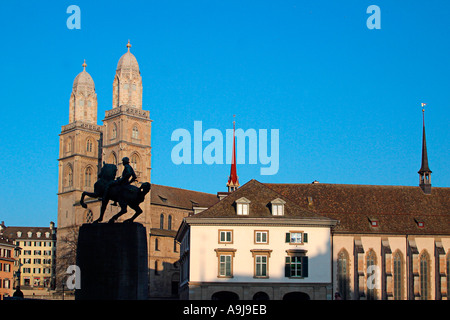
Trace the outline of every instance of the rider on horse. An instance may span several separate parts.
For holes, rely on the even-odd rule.
[[[137,177],[133,169],[130,165],[129,162],[130,162],[128,157],[123,157],[122,161],[124,168],[121,178],[118,178],[118,179],[111,182],[106,188],[104,193],[104,197],[107,197],[109,191],[111,187],[116,185],[123,186],[129,185],[135,181],[137,181]],[[116,200],[112,205],[117,206]],[[130,181],[130,177],[132,178]]]

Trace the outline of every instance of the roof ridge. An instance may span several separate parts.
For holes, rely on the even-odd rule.
[[[152,183],[152,186],[158,186],[168,188],[180,190],[192,192],[216,196],[214,193],[210,193],[206,192],[193,190],[187,189],[176,187],[168,186],[157,184]]]

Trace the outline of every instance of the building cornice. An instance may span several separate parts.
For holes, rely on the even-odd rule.
[[[189,225],[233,225],[256,226],[294,226],[327,227],[333,227],[337,224],[337,220],[328,219],[306,218],[237,218],[199,218],[195,217],[186,217],[185,222]]]

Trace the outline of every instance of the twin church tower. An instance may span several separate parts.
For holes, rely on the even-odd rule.
[[[105,112],[102,126],[97,124],[97,96],[94,82],[91,76],[86,70],[86,62],[82,64],[83,70],[75,77],[69,104],[69,124],[63,126],[60,136],[58,203],[58,229],[64,233],[64,228],[71,228],[96,219],[93,215],[99,215],[99,207],[94,200],[87,210],[77,206],[83,191],[93,192],[93,187],[103,162],[116,164],[118,168],[117,175],[121,174],[123,168],[121,162],[122,157],[128,157],[137,175],[139,182],[150,182],[151,170],[151,122],[149,112],[142,109],[142,79],[137,60],[130,50],[132,45],[128,42],[127,51],[119,60],[113,82],[113,108]]]

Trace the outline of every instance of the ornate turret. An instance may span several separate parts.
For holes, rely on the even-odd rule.
[[[131,45],[129,40],[127,46],[128,51],[119,59],[113,84],[113,109],[124,105],[136,108],[142,109],[142,79],[140,74],[139,65],[135,56],[130,51]]]
[[[87,65],[85,59],[82,66],[84,70],[76,76],[74,81],[69,105],[69,123],[72,123],[76,121],[80,121],[97,124],[97,96],[95,90],[95,84],[90,74],[86,70]]]

